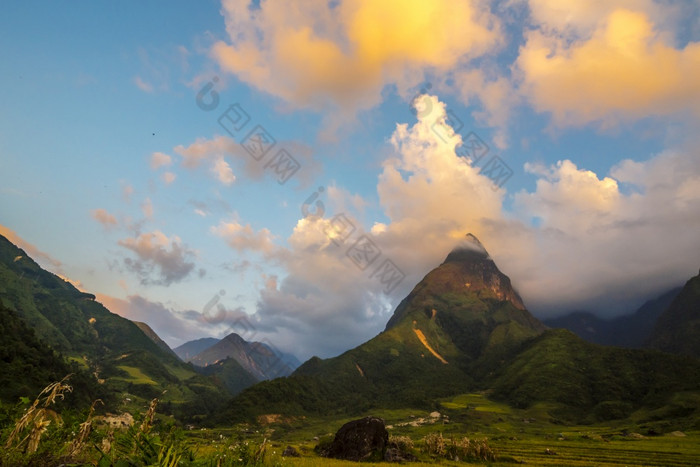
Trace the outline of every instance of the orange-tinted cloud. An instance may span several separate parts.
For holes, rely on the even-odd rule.
[[[667,34],[663,34],[645,12],[622,9],[616,9],[600,19],[589,37],[572,41],[540,29],[526,34],[527,42],[521,49],[516,64],[522,75],[522,90],[537,111],[551,113],[556,125],[580,125],[598,121],[606,126],[650,116],[663,116],[681,112],[688,112],[700,117],[700,42],[691,42],[680,48],[676,48]]]
[[[228,245],[240,252],[249,250],[268,254],[272,253],[275,248],[273,235],[266,227],[256,232],[249,224],[243,225],[235,221],[227,222],[222,221],[219,225],[211,228],[212,233],[224,239]]]
[[[101,224],[105,229],[111,229],[117,226],[118,222],[115,216],[111,214],[106,210],[101,208],[91,211],[91,217]]]
[[[318,108],[340,108],[351,112],[378,104],[383,87],[392,84],[403,90],[420,82],[428,69],[446,71],[462,62],[482,55],[499,45],[500,35],[497,21],[482,2],[441,0],[345,0],[333,5],[324,0],[305,0],[292,3],[272,0],[261,3],[259,8],[251,7],[247,0],[223,0],[223,10],[230,41],[214,43],[212,54],[222,68],[234,74],[241,80],[296,106]]]

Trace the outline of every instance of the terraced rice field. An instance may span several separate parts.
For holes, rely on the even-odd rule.
[[[667,436],[639,439],[628,441],[618,440],[606,441],[567,440],[559,441],[537,440],[533,439],[503,442],[494,441],[492,444],[502,456],[508,456],[531,465],[606,466],[700,466],[700,445],[697,434],[683,438]]]

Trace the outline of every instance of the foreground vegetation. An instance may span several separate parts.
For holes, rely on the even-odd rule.
[[[67,402],[72,395],[73,388],[69,378],[49,385],[31,402],[25,398],[17,406],[3,407],[0,465],[13,466],[23,465],[178,466],[288,465],[299,466],[354,464],[319,457],[318,451],[349,418],[317,417],[286,417],[280,414],[269,414],[252,423],[216,428],[177,424],[171,417],[158,414],[158,398],[154,399],[131,419],[125,415],[108,417],[101,414],[100,400],[80,411],[70,408]],[[700,421],[695,417],[663,419],[663,412],[637,411],[627,418],[594,425],[565,426],[550,415],[558,408],[552,404],[538,404],[528,409],[518,409],[490,400],[483,394],[465,394],[441,400],[434,411],[401,409],[372,411],[385,420],[390,434],[390,441],[417,459],[415,465],[428,464],[459,465],[465,462],[480,465],[511,465],[516,462],[537,465],[700,465]],[[119,419],[128,423],[114,423]]]

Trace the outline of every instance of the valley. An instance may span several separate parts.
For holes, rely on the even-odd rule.
[[[476,237],[470,235],[416,285],[397,308],[381,334],[329,360],[314,357],[299,366],[295,358],[258,342],[247,342],[237,334],[196,340],[171,350],[147,323],[134,323],[111,313],[92,297],[42,269],[7,239],[0,244],[3,330],[24,336],[22,346],[6,341],[8,385],[3,393],[1,422],[7,449],[0,465],[27,462],[46,466],[59,460],[98,465],[240,465],[349,465],[353,462],[323,457],[340,427],[368,416],[378,417],[389,442],[365,460],[401,459],[421,463],[456,465],[465,462],[493,465],[697,465],[700,461],[700,362],[694,354],[696,334],[676,325],[681,319],[694,326],[698,301],[696,277],[662,301],[668,308],[658,314],[651,345],[675,352],[607,346],[587,342],[568,330],[548,328],[528,312],[516,291]],[[62,394],[42,403],[58,422],[35,448],[13,439],[12,430],[40,439],[52,420],[42,411],[33,422],[21,422],[32,413],[31,400],[41,388],[70,374],[60,385]],[[116,427],[103,424],[107,419],[126,420]],[[23,375],[18,369],[31,364],[34,370]]]

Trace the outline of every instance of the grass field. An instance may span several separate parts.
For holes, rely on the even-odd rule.
[[[370,413],[385,419],[390,435],[408,436],[414,441],[420,462],[410,465],[465,465],[446,459],[435,459],[420,450],[422,440],[427,434],[439,432],[446,438],[488,439],[489,444],[498,454],[500,461],[473,465],[511,465],[518,463],[534,465],[585,466],[700,466],[700,430],[672,431],[673,424],[663,421],[645,422],[638,417],[603,425],[564,426],[558,423],[549,413],[557,406],[552,404],[538,404],[527,410],[519,410],[490,400],[483,394],[464,394],[440,402],[438,418],[425,411],[403,410],[380,410]],[[310,466],[358,465],[352,462],[331,460],[318,457],[313,450],[319,439],[328,438],[350,419],[310,418],[285,419],[281,417],[278,422],[266,425],[243,425],[222,429],[189,431],[186,435],[189,443],[210,454],[225,446],[247,440],[260,443],[264,439],[271,441],[266,464],[273,465]],[[289,445],[295,447],[303,457],[297,458],[283,458],[280,453]]]
[[[158,383],[143,373],[139,368],[125,365],[121,365],[117,367],[125,372],[130,376],[128,378],[112,377],[115,379],[119,379],[123,380],[137,384],[157,385]]]

